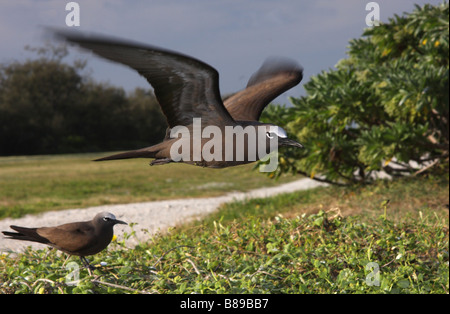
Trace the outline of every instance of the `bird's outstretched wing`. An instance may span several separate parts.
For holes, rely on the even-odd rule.
[[[275,58],[273,57],[266,60],[258,71],[252,75],[246,88],[226,99],[224,102],[226,108],[235,121],[258,121],[263,110],[270,102],[284,92],[300,83],[303,77],[303,69],[299,64],[292,60],[284,58]]]
[[[193,118],[202,118],[202,123],[214,125],[231,125],[235,122],[225,108],[221,99],[219,88],[219,76],[217,71],[206,63],[183,54],[157,47],[99,35],[88,34],[72,31],[47,29],[57,37],[76,44],[85,49],[89,50],[102,57],[128,66],[134,69],[147,79],[152,86],[170,127],[192,124]]]

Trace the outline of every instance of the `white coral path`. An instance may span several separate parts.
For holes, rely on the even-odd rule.
[[[113,213],[117,217],[129,223],[138,223],[133,228],[137,236],[126,240],[126,245],[132,247],[140,241],[145,241],[157,232],[204,216],[217,210],[222,204],[236,200],[270,197],[275,195],[309,189],[325,185],[309,179],[301,179],[274,187],[256,189],[248,192],[236,192],[217,197],[186,199],[170,200],[114,205],[99,206],[81,209],[73,209],[47,212],[36,215],[29,215],[16,219],[7,218],[0,221],[0,231],[10,230],[9,226],[14,225],[34,227],[45,226],[53,226],[69,222],[89,220],[98,212],[107,211]],[[34,248],[43,248],[47,246],[35,243],[10,240],[0,237],[0,252],[19,252],[30,245]],[[130,226],[115,225],[115,233],[120,239],[123,232],[131,232]]]

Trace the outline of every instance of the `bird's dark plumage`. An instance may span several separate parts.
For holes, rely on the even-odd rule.
[[[42,237],[36,232],[37,228],[28,228],[11,225],[10,228],[18,232],[13,232],[3,231],[2,233],[6,236],[7,236],[11,239],[36,242],[44,244],[50,244],[49,240],[43,237]]]
[[[258,71],[250,79],[247,88],[228,98],[224,105],[219,90],[219,74],[213,67],[199,60],[180,53],[157,47],[114,38],[97,35],[88,35],[71,31],[50,29],[56,36],[90,51],[106,59],[127,65],[145,77],[152,87],[170,128],[178,126],[185,126],[192,132],[194,118],[201,118],[202,127],[216,126],[223,130],[227,126],[233,127],[250,125],[256,129],[260,125],[271,126],[257,122],[263,110],[268,103],[285,91],[298,84],[302,78],[303,68],[291,60],[279,58],[268,59]],[[156,158],[151,164],[165,164],[173,161],[170,148],[178,139],[167,136],[162,142],[153,146],[97,159],[98,161],[107,160],[133,158]],[[189,161],[181,160],[185,162],[208,167],[221,168],[251,162],[255,160],[245,160],[237,162],[210,161],[192,162],[192,157]],[[286,145],[302,147],[299,143],[291,140],[279,141],[279,145]]]
[[[81,47],[87,49],[104,58],[129,66],[145,77],[152,86],[161,108],[167,119],[169,127],[174,127],[178,125],[190,125],[193,118],[201,118],[205,123],[212,122],[230,126],[234,121],[223,106],[219,89],[219,74],[214,68],[201,61],[183,54],[154,46],[137,43],[130,41],[102,36],[91,36],[76,32],[59,32],[55,33],[60,37]]]
[[[10,239],[36,242],[48,245],[71,255],[76,255],[82,257],[92,255],[98,253],[107,247],[111,241],[113,236],[113,226],[116,224],[127,224],[124,222],[116,219],[114,215],[102,212],[96,215],[93,220],[89,221],[68,223],[59,226],[51,227],[30,228],[15,226],[9,226],[17,232],[2,231],[2,233]]]
[[[291,60],[283,58],[268,58],[258,71],[252,75],[247,85],[247,88],[231,96],[225,100],[224,104],[227,110],[235,120],[244,121],[258,121],[263,110],[271,101],[283,93],[301,82],[303,75],[303,68],[295,62]]]

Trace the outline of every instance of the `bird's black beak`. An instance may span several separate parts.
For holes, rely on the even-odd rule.
[[[113,222],[115,222],[115,224],[122,224],[129,225],[125,222],[117,219]]]
[[[279,146],[293,146],[299,148],[304,148],[304,146],[296,141],[293,140],[288,138],[278,138]]]

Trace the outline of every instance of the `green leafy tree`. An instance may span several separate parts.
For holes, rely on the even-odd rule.
[[[49,152],[53,154],[65,131],[65,116],[70,116],[70,108],[76,106],[79,99],[77,93],[82,82],[82,78],[77,71],[83,66],[72,66],[61,63],[61,59],[65,56],[67,52],[64,47],[58,49],[52,47],[54,57],[50,59],[45,56],[50,49],[29,50],[37,51],[41,58],[34,60],[28,60],[24,63],[16,62],[0,66],[0,154],[21,154]]]
[[[37,59],[0,65],[0,155],[17,155],[67,153],[94,151],[134,149],[153,144],[165,136],[166,121],[152,92],[137,89],[128,95],[123,89],[96,82],[82,72],[87,62],[78,60],[71,64],[61,62],[68,54],[66,46],[53,46],[48,44],[42,48],[26,48],[38,55]]]
[[[362,38],[350,41],[348,57],[337,64],[336,68],[313,77],[305,86],[307,93],[305,97],[291,99],[292,107],[271,108],[265,113],[265,117],[282,125],[305,146],[305,150],[287,150],[281,155],[278,173],[291,172],[303,174],[318,180],[339,184],[367,183],[371,180],[375,171],[384,171],[394,176],[399,176],[433,168],[443,168],[448,170],[449,146],[449,11],[448,2],[438,6],[426,5],[422,7],[417,6],[413,13],[393,17],[387,23],[366,30]]]

